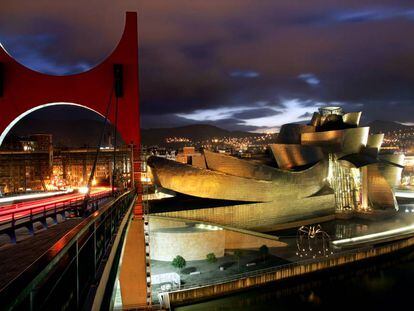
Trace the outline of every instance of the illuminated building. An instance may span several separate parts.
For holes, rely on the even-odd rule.
[[[54,170],[68,185],[75,186],[84,186],[89,178],[96,155],[96,148],[80,148],[76,149],[60,150],[56,155],[54,159]],[[96,167],[95,174],[93,178],[95,184],[108,186],[112,184],[113,161],[113,148],[100,149]],[[126,148],[117,148],[116,159],[116,169],[118,182],[126,186],[131,182],[131,176],[130,149],[125,147]]]
[[[194,147],[184,147],[182,152],[178,153],[176,156],[175,160],[178,162],[192,165],[196,167],[205,168],[205,161],[203,156],[200,152],[196,152]]]
[[[32,190],[46,190],[46,186],[51,174],[51,166],[49,153],[40,151],[2,151],[0,153],[0,193],[18,192]]]
[[[38,134],[23,138],[13,137],[6,140],[0,151],[0,194],[29,191],[34,190],[38,191],[62,189],[68,187],[80,187],[85,185],[92,169],[96,154],[96,148],[64,149],[53,149],[51,134]],[[107,186],[112,184],[113,165],[114,155],[113,148],[107,147],[100,149],[92,185],[103,185]],[[116,182],[119,187],[130,185],[131,180],[131,150],[127,147],[118,147],[116,154]]]
[[[50,180],[52,172],[53,151],[52,142],[52,136],[48,134],[36,134],[20,139],[10,138],[5,141],[0,152],[0,193],[18,192],[30,190],[47,190],[47,185]]]
[[[325,107],[315,112],[309,124],[287,124],[282,126],[276,142],[269,145],[275,165],[270,165],[271,161],[252,161],[206,150],[202,157],[201,165],[192,165],[188,162],[180,163],[156,157],[149,157],[148,164],[152,169],[154,183],[160,187],[203,200],[221,200],[212,207],[199,203],[201,207],[183,208],[175,210],[152,210],[158,215],[203,221],[242,228],[264,231],[331,219],[336,215],[343,217],[366,214],[376,215],[391,214],[398,209],[393,190],[400,182],[403,160],[403,154],[380,154],[384,134],[369,135],[369,127],[359,127],[361,112],[344,113],[340,107]]]

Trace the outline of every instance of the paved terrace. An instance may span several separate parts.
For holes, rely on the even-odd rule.
[[[303,244],[306,251],[298,251],[297,244],[297,228],[295,229],[272,232],[269,234],[279,237],[279,241],[287,243],[286,247],[269,248],[269,254],[264,260],[257,249],[243,250],[243,254],[239,261],[228,250],[223,258],[218,258],[217,263],[209,263],[205,260],[187,261],[186,267],[180,271],[171,266],[171,262],[167,262],[151,260],[151,270],[152,274],[159,274],[171,272],[175,272],[179,273],[184,288],[188,288],[202,286],[210,283],[214,281],[230,279],[239,275],[264,270],[275,267],[282,267],[290,263],[297,263],[321,259],[332,257],[336,257],[342,253],[354,252],[362,246],[358,245],[347,249],[336,249],[331,246],[326,255],[315,252],[316,246],[311,253],[307,244]],[[331,240],[338,240],[367,235],[412,225],[414,224],[414,205],[400,205],[400,212],[392,218],[372,221],[363,219],[339,220],[327,222],[322,224],[323,230],[329,234]],[[160,285],[153,285],[153,300],[157,301],[157,295],[160,291]],[[189,274],[193,272],[199,272],[199,274]],[[370,249],[369,242],[366,246]],[[224,266],[224,270],[219,269]]]

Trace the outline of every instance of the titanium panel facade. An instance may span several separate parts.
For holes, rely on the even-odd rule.
[[[373,134],[368,136],[367,147],[372,148],[376,148],[378,152],[379,151],[383,142],[384,136],[384,134]]]
[[[269,146],[277,163],[279,168],[284,169],[290,169],[295,167],[302,166],[318,162],[324,158],[324,155],[320,147],[310,146],[305,146],[298,144],[270,144]]]
[[[297,124],[284,124],[281,128],[277,138],[277,143],[290,144],[300,144],[301,142],[301,134],[304,133],[310,133],[315,132],[315,127],[311,125]]]
[[[367,166],[368,181],[368,194],[369,204],[371,208],[376,209],[398,209],[398,205],[395,198],[393,191],[391,189],[389,184],[386,179],[381,173],[379,168],[379,164],[373,164]]]
[[[273,202],[255,203],[209,208],[176,211],[152,214],[154,215],[201,221],[243,229],[266,232],[282,228],[296,228],[301,225],[319,222],[319,218],[330,217],[335,214],[335,201],[334,194],[323,194],[301,199],[296,199],[280,200]]]
[[[402,167],[404,163],[404,158],[405,158],[403,154],[387,154],[378,156],[380,159],[385,160],[391,163],[398,164],[394,165],[386,163],[379,163],[378,167],[380,172],[384,177],[388,183],[391,188],[394,188],[401,184],[401,177],[403,169]]]
[[[155,183],[164,188],[188,195],[204,198],[251,202],[268,202],[278,200],[308,197],[316,193],[326,185],[326,177],[328,173],[328,161],[321,161],[306,170],[295,172],[281,170],[267,166],[258,164],[259,170],[267,171],[270,180],[258,180],[253,177],[249,178],[226,174],[219,171],[206,170],[158,157],[149,157],[148,164],[151,168]],[[246,161],[237,159],[240,169],[236,165],[234,171],[238,172],[243,170],[243,166]],[[227,156],[223,156],[222,160],[228,160]]]
[[[348,112],[350,113],[346,113],[342,116],[343,120],[344,123],[355,127],[359,126],[360,118],[361,118],[362,112]]]
[[[369,131],[369,127],[360,127],[358,128],[354,128],[339,130],[326,131],[322,132],[306,133],[301,133],[301,141],[303,145],[313,146],[317,146],[322,147],[325,152],[332,153],[336,153],[338,157],[354,153],[359,153],[362,147],[366,146],[368,141]]]

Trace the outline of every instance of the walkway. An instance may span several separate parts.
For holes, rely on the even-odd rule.
[[[61,238],[68,231],[84,220],[79,218],[77,219],[70,219],[57,225],[51,227],[47,230],[37,233],[35,236],[27,238],[16,244],[9,244],[2,247],[0,251],[0,289],[2,288],[21,273],[32,264],[45,252]]]
[[[123,309],[129,309],[138,308],[146,306],[147,300],[146,277],[145,241],[144,236],[144,225],[143,220],[139,217],[132,219],[128,229],[123,255],[121,261],[120,274],[119,279],[121,291]]]

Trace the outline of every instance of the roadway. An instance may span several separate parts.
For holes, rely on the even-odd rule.
[[[20,274],[30,266],[45,252],[69,231],[77,225],[82,222],[82,218],[72,218],[51,227],[47,230],[43,229],[38,231],[35,236],[30,236],[27,231],[27,229],[19,228],[18,240],[18,244],[11,244],[6,236],[1,236],[0,239],[0,288],[2,288],[9,282]]]
[[[74,189],[67,189],[69,190],[53,191],[39,192],[31,193],[27,193],[16,195],[10,196],[0,197],[0,208],[5,205],[9,205],[11,204],[18,203],[26,201],[32,201],[40,199],[45,199],[50,197],[73,193]]]
[[[74,202],[79,201],[84,199],[85,194],[74,192],[75,193],[70,193],[41,199],[28,201],[17,203],[12,204],[4,205],[0,207],[0,223],[6,221],[10,220],[14,214],[14,219],[18,219],[30,215],[30,213],[35,214],[42,212],[45,210],[53,209],[57,206],[62,206]],[[111,192],[111,189],[107,187],[93,187],[90,192],[91,197],[102,196]]]

